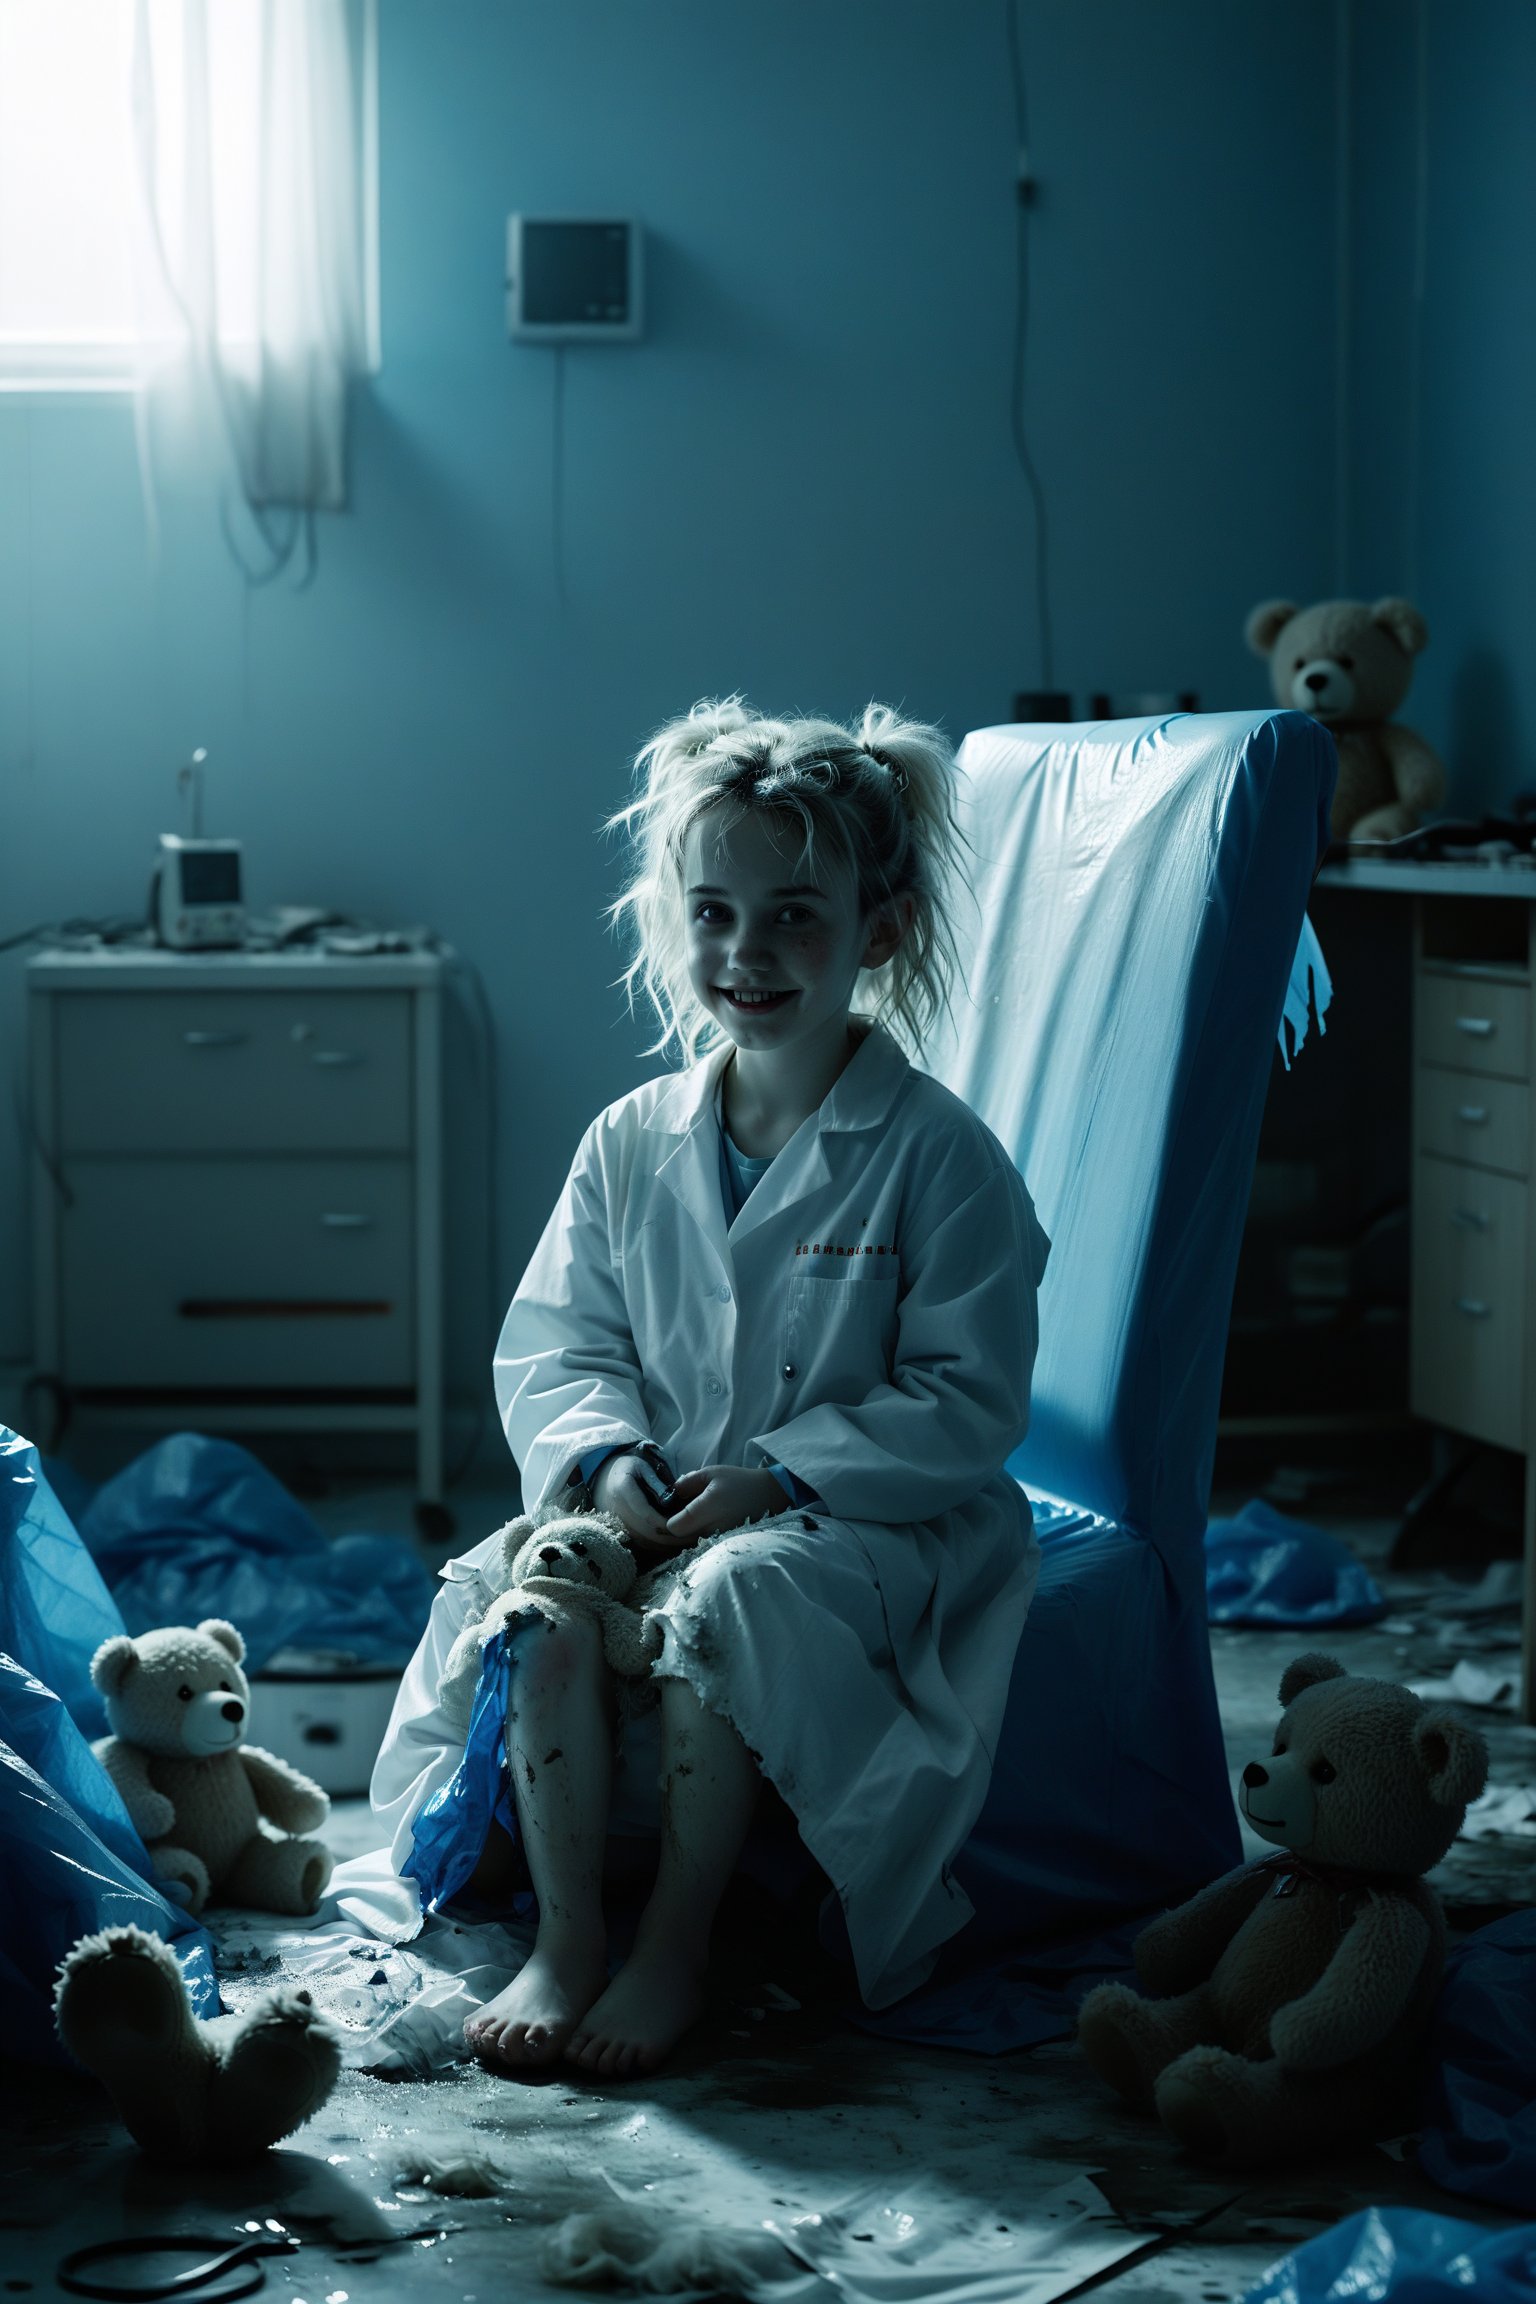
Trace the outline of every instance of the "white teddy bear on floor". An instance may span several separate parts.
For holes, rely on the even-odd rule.
[[[95,1651],[91,1679],[104,1698],[112,1734],[92,1747],[119,1792],[160,1878],[182,1884],[194,1915],[211,1899],[299,1916],[314,1911],[331,1872],[331,1856],[322,1843],[302,1836],[329,1815],[329,1798],[312,1780],[268,1752],[242,1744],[250,1707],[242,1635],[226,1620],[209,1618],[197,1624],[111,1637]]]

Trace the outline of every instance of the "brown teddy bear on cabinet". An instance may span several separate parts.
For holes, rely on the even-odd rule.
[[[1279,704],[1306,712],[1329,729],[1338,749],[1339,771],[1330,820],[1333,840],[1387,841],[1408,833],[1445,798],[1445,772],[1437,755],[1417,733],[1389,719],[1408,692],[1414,656],[1427,645],[1427,627],[1421,613],[1406,599],[1386,596],[1373,604],[1347,600],[1324,601],[1302,609],[1286,599],[1265,602],[1252,611],[1245,626],[1249,648],[1268,659],[1273,693]]]
[[[1280,1683],[1281,1720],[1269,1759],[1244,1768],[1239,1805],[1253,1830],[1286,1852],[1239,1867],[1145,1929],[1135,1943],[1136,1970],[1152,2001],[1117,1983],[1089,1993],[1079,2012],[1078,2038],[1093,2068],[1129,2102],[1155,2112],[1190,2152],[1219,2165],[1258,2166],[1396,2133],[1412,2123],[1429,2015],[1443,1966],[1445,1933],[1437,1898],[1420,1877],[1446,1854],[1487,1774],[1484,1738],[1446,1706],[1429,1706],[1396,1683],[1350,1676],[1335,1659],[1310,1653],[1291,1662]]]
[[[332,1867],[324,1844],[301,1836],[325,1821],[331,1804],[321,1788],[281,1759],[242,1743],[250,1708],[242,1635],[224,1619],[206,1619],[197,1625],[108,1638],[91,1659],[91,1678],[105,1699],[111,1735],[93,1745],[149,1852],[158,1876],[184,1886],[194,1915],[211,1899],[288,1914],[305,1915],[316,1908]]]

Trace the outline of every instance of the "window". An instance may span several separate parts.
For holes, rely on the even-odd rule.
[[[126,389],[134,384],[143,347],[173,347],[185,339],[185,323],[160,273],[140,186],[133,98],[135,0],[0,0],[0,389]],[[256,338],[261,0],[221,0],[208,10],[208,142],[215,159],[211,218],[220,342],[231,347]],[[376,0],[347,0],[356,83],[368,365],[377,367]],[[154,58],[154,111],[162,153],[180,158],[187,12],[177,0],[149,0],[146,15]],[[161,229],[172,246],[205,220],[182,214],[177,169],[166,166],[158,174]]]

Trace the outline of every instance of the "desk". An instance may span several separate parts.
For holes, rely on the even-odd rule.
[[[1413,901],[1412,1274],[1410,1325],[1410,1406],[1414,1414],[1451,1432],[1524,1454],[1523,1718],[1536,1722],[1536,1306],[1536,1217],[1529,1202],[1536,1169],[1536,1110],[1531,1085],[1536,1076],[1536,868],[1524,864],[1350,860],[1321,870],[1319,885],[1399,894]]]
[[[431,953],[352,958],[306,953],[180,953],[124,947],[40,954],[29,963],[36,1369],[66,1400],[118,1423],[234,1430],[405,1430],[416,1434],[419,1499],[438,1504],[442,1496],[441,1131],[439,1064],[442,959]]]

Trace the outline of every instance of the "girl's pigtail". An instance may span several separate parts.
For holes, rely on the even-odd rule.
[[[729,759],[731,737],[754,721],[740,694],[725,698],[699,700],[686,715],[661,727],[635,759],[635,796],[608,820],[607,830],[625,832],[633,843],[639,869],[607,913],[611,925],[631,939],[632,955],[621,979],[631,1013],[642,995],[655,1012],[661,1030],[651,1053],[674,1043],[689,1062],[712,1027],[688,986],[680,905],[676,884],[683,834],[711,775],[710,756],[717,748],[723,762]]]
[[[910,850],[896,884],[918,897],[918,916],[895,960],[873,980],[861,1004],[884,1016],[917,1052],[948,1007],[958,965],[948,907],[965,883],[964,858],[968,846],[955,813],[954,752],[940,730],[931,724],[906,720],[890,707],[872,701],[865,710],[856,736],[860,749],[890,777],[910,834]]]

